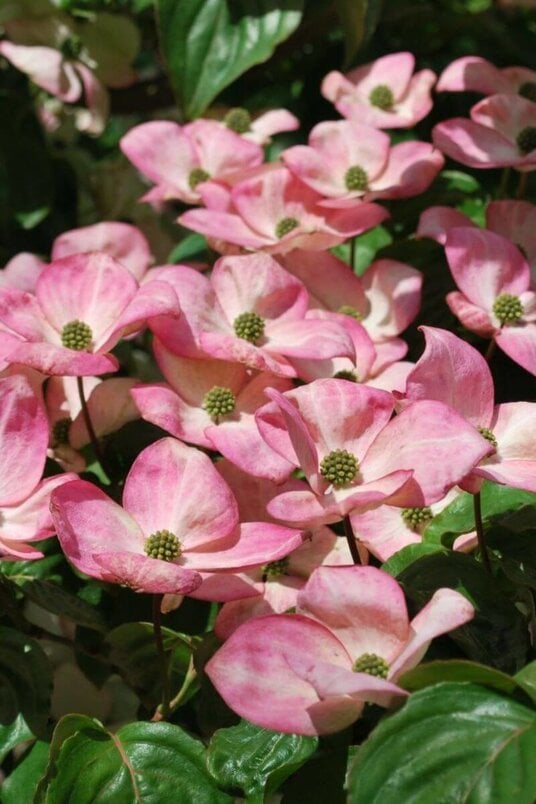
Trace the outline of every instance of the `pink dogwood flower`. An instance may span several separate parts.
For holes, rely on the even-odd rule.
[[[303,471],[311,489],[300,492],[290,492],[277,496],[268,506],[269,513],[278,519],[308,527],[340,521],[347,515],[388,503],[403,507],[423,507],[439,500],[475,466],[491,449],[489,443],[448,406],[435,402],[421,402],[417,408],[413,405],[391,420],[395,400],[390,393],[343,380],[330,379],[316,381],[284,394],[269,389],[266,394],[273,401],[257,411],[257,422],[261,434],[273,449]]]
[[[252,118],[249,112],[244,108],[237,107],[229,109],[222,122],[226,127],[239,134],[246,139],[259,145],[266,145],[271,141],[271,137],[278,133],[296,130],[301,125],[298,119],[286,109],[273,109]]]
[[[74,479],[76,475],[62,474],[41,480],[46,458],[49,431],[47,418],[42,401],[24,374],[14,374],[0,379],[0,448],[2,463],[2,473],[0,487],[0,554],[3,558],[20,559],[34,559],[42,557],[42,553],[33,543],[53,535],[54,528],[49,510],[50,493],[57,487]]]
[[[0,330],[0,342],[6,341],[6,358],[12,363],[19,363],[30,366],[44,373],[75,376],[96,375],[117,370],[117,363],[114,357],[106,353],[124,336],[141,329],[151,318],[161,315],[179,316],[177,297],[172,288],[165,282],[150,282],[140,288],[130,271],[107,254],[93,252],[70,256],[54,261],[42,271],[37,281],[35,295],[18,289],[0,287],[0,323],[6,331]]]
[[[92,252],[103,252],[108,254],[127,268],[138,281],[142,280],[153,260],[149,245],[145,237],[137,227],[121,222],[111,222],[105,221],[93,225],[82,227],[65,232],[55,239],[52,248],[52,261],[76,254]]]
[[[441,74],[436,85],[436,91],[466,91],[475,92],[488,96],[498,94],[515,94],[532,101],[536,101],[536,71],[520,66],[498,68],[489,61],[481,57],[475,56],[465,56],[450,63]]]
[[[171,121],[149,121],[133,128],[120,140],[121,149],[138,170],[157,185],[140,199],[151,202],[178,199],[190,204],[197,204],[201,202],[198,185],[209,180],[225,182],[234,175],[262,164],[263,152],[260,146],[247,140],[216,121],[199,119],[185,126],[181,126]]]
[[[536,104],[522,97],[513,95],[494,95],[484,99],[471,108],[470,119],[454,118],[437,124],[434,128],[432,134],[434,145],[451,158],[465,165],[475,168],[513,167],[520,171],[530,171],[536,167]]]
[[[447,303],[452,311],[468,329],[484,337],[491,338],[513,360],[532,374],[536,374],[536,293],[530,289],[531,281],[530,269],[519,250],[506,239],[490,231],[473,228],[455,227],[447,233],[445,251],[450,269],[459,290],[447,294]]]
[[[362,202],[347,209],[333,209],[322,206],[323,196],[308,187],[285,167],[274,165],[262,171],[257,175],[239,182],[233,186],[227,196],[204,195],[204,199],[207,209],[189,210],[178,218],[179,223],[212,239],[236,245],[248,250],[263,251],[273,254],[281,254],[296,248],[315,251],[323,251],[373,227],[388,217],[387,211],[377,204]]]
[[[482,458],[459,486],[472,493],[479,492],[483,477],[497,483],[536,492],[536,403],[518,402],[494,405],[494,387],[492,375],[486,362],[477,350],[448,331],[430,327],[421,327],[426,339],[426,349],[408,378],[405,399],[413,401],[428,399],[444,402],[454,409],[477,429],[491,444],[493,448],[490,454]]]
[[[267,254],[257,254],[222,258],[215,263],[210,279],[184,268],[161,271],[157,275],[172,284],[181,300],[183,323],[181,328],[162,320],[156,326],[155,331],[165,346],[176,354],[195,357],[211,357],[216,359],[242,363],[251,369],[270,372],[279,376],[296,377],[296,372],[292,364],[293,358],[321,359],[341,355],[354,356],[353,344],[344,328],[333,321],[312,321],[307,319],[308,294],[301,282],[285,270]]]
[[[261,522],[240,525],[235,498],[207,455],[172,438],[163,438],[143,450],[136,459],[125,481],[122,508],[92,483],[81,480],[67,484],[53,495],[51,508],[59,539],[67,558],[82,572],[105,581],[127,585],[139,592],[187,594],[194,591],[201,583],[200,571],[218,571],[242,569],[282,558],[302,542],[300,531]]]
[[[523,253],[532,269],[533,283],[536,284],[536,206],[530,202],[518,200],[491,201],[486,208],[486,226],[489,230],[498,234],[515,244]],[[475,226],[472,220],[457,210],[450,207],[437,206],[429,208],[422,213],[418,224],[417,237],[429,237],[444,245],[448,231],[455,227],[470,227]]]
[[[286,732],[311,735],[332,733],[347,727],[361,715],[366,701],[388,707],[408,694],[395,684],[400,675],[420,662],[433,638],[459,627],[474,618],[474,608],[464,596],[452,589],[440,588],[410,623],[402,589],[392,577],[373,567],[321,567],[312,574],[306,586],[298,595],[297,614],[271,615],[247,621],[236,630],[206,665],[207,674],[228,705],[241,716],[265,728]]]
[[[254,417],[256,410],[267,402],[263,392],[268,386],[283,391],[290,390],[293,384],[288,380],[265,372],[252,376],[242,364],[225,361],[184,358],[169,352],[156,337],[152,346],[158,365],[169,385],[144,384],[133,388],[131,393],[136,406],[144,419],[159,426],[176,437],[196,445],[219,452],[247,472],[253,469],[273,481],[280,482],[288,476],[293,467],[269,447],[259,434]]]
[[[323,80],[321,89],[322,95],[334,105],[342,116],[378,128],[409,128],[426,116],[432,107],[431,89],[436,80],[436,75],[431,70],[425,69],[414,74],[415,58],[410,52],[400,52],[386,55],[368,64],[360,66],[345,75],[336,71],[330,72]]]
[[[282,161],[298,178],[314,190],[326,196],[328,200],[320,203],[333,207],[350,205],[354,199],[364,198],[368,200],[401,198],[416,195],[426,190],[444,164],[443,156],[428,143],[406,142],[390,147],[390,140],[387,134],[372,127],[351,120],[324,122],[315,126],[310,133],[308,146],[300,145],[288,149],[281,154]]]

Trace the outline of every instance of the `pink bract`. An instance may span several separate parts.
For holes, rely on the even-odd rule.
[[[450,589],[440,589],[410,623],[402,590],[395,580],[382,571],[369,567],[321,567],[313,573],[304,589],[298,594],[297,614],[259,617],[240,626],[206,665],[206,672],[228,705],[241,716],[265,728],[300,734],[325,734],[343,729],[359,717],[366,701],[388,706],[408,694],[394,683],[403,672],[419,663],[433,638],[466,623],[474,616],[474,608],[461,594]],[[372,675],[371,661],[381,668],[380,678]]]
[[[236,502],[230,490],[206,455],[172,438],[165,438],[150,445],[138,455],[126,479],[121,507],[91,483],[82,480],[67,484],[54,494],[51,507],[59,538],[66,556],[80,570],[93,577],[130,586],[137,591],[179,594],[189,594],[201,584],[198,571],[236,570],[280,559],[302,542],[300,531],[261,522],[239,525]],[[164,561],[150,556],[151,545],[165,537],[173,544],[174,557]]]
[[[0,287],[0,321],[6,331],[0,331],[0,341],[6,340],[6,356],[9,361],[30,366],[44,373],[75,376],[96,375],[117,370],[117,361],[107,353],[122,337],[140,329],[152,318],[164,315],[177,317],[180,313],[175,293],[167,283],[154,281],[146,284],[140,288],[130,272],[107,254],[93,252],[88,254],[78,254],[54,261],[42,271],[37,281],[35,295],[13,288]]]
[[[346,76],[336,71],[330,72],[323,80],[321,90],[323,96],[333,103],[342,116],[378,128],[409,128],[427,115],[432,107],[431,89],[436,81],[435,73],[426,69],[413,74],[415,63],[414,56],[408,52],[400,52],[387,55],[351,71]]]
[[[466,91],[477,92],[488,96],[496,94],[514,94],[534,100],[534,89],[536,85],[536,71],[520,66],[509,67],[500,69],[484,58],[476,56],[467,56],[455,60],[441,73],[436,86],[436,91]]]
[[[388,215],[387,211],[378,205],[364,202],[354,205],[349,209],[331,209],[322,205],[323,196],[305,185],[285,167],[270,166],[258,175],[235,184],[226,198],[218,196],[218,207],[215,206],[215,197],[204,197],[207,208],[188,211],[179,217],[179,223],[214,240],[237,245],[245,249],[277,254],[284,253],[296,248],[315,251],[321,251],[343,242],[348,238],[365,231],[382,222]]]

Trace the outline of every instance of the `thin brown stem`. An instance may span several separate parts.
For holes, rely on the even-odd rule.
[[[494,354],[496,349],[496,343],[495,339],[491,339],[489,343],[486,351],[484,356],[486,361],[489,365]]]
[[[353,531],[349,516],[348,515],[344,517],[343,523],[345,535],[352,558],[354,565],[361,565],[361,560],[356,539]]]
[[[350,246],[350,266],[353,272],[355,270],[356,255],[357,249],[357,243],[355,237],[351,239]]]
[[[158,720],[166,720],[169,715],[169,704],[170,698],[168,664],[168,658],[164,648],[161,621],[161,606],[163,595],[159,594],[155,594],[152,601],[153,629],[155,644],[159,659],[162,689],[162,700],[160,705],[157,710],[159,714]]]
[[[85,396],[82,377],[77,377],[77,387],[84,421],[92,446],[96,458],[110,479],[112,476],[103,455],[100,444],[94,429],[89,410]]]
[[[516,199],[521,200],[524,196],[526,191],[528,179],[528,172],[520,172],[516,193]]]
[[[510,176],[511,170],[508,166],[502,169],[501,178],[498,190],[498,198],[504,198],[508,196],[508,184]]]
[[[490,560],[486,545],[482,518],[481,501],[481,496],[479,492],[473,495],[475,527],[480,552],[484,566],[487,572],[491,573],[492,569]]]

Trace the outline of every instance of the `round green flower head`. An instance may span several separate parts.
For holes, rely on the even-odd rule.
[[[79,320],[73,320],[64,325],[61,334],[61,340],[64,347],[77,351],[82,351],[87,350],[91,345],[93,338],[93,334],[91,328],[85,323]]]
[[[369,95],[369,101],[371,105],[386,111],[392,108],[394,101],[394,97],[391,89],[387,85],[381,84],[373,88]]]
[[[281,558],[283,559],[276,560],[267,564],[262,567],[262,574],[265,579],[269,581],[285,575],[288,568],[289,562],[287,558]]]
[[[52,430],[52,443],[53,447],[65,444],[69,444],[69,430],[73,420],[69,417],[58,419],[55,423]]]
[[[370,653],[365,653],[358,657],[355,661],[352,668],[354,672],[360,672],[369,674],[376,677],[386,679],[388,675],[389,665],[384,659],[376,654]]]
[[[188,181],[190,189],[195,190],[197,186],[201,183],[206,181],[210,179],[210,174],[201,168],[194,168],[191,172],[189,176]]]
[[[347,169],[344,179],[346,189],[351,192],[363,191],[367,190],[368,184],[368,174],[360,165],[354,165]]]
[[[518,321],[522,316],[524,312],[523,306],[519,298],[511,294],[505,293],[498,296],[495,301],[492,308],[493,312],[502,324],[509,324]]]
[[[79,36],[73,34],[65,39],[60,46],[60,51],[66,60],[77,60],[83,48],[82,41]]]
[[[522,84],[519,88],[517,93],[521,96],[536,103],[536,82],[528,81]]]
[[[236,403],[236,398],[233,392],[226,387],[215,386],[205,394],[202,403],[202,407],[210,416],[214,420],[218,420],[219,417],[227,415],[234,411]]]
[[[358,378],[356,372],[349,370],[340,370],[333,375],[333,378],[343,379],[349,381],[354,382],[358,382]]]
[[[234,330],[237,336],[255,345],[264,336],[265,320],[255,312],[246,312],[241,314],[234,320],[233,325]]]
[[[243,134],[249,132],[251,128],[251,117],[248,111],[240,106],[232,109],[224,116],[224,122],[227,127],[238,134]]]
[[[416,507],[414,508],[407,508],[402,510],[401,515],[404,521],[408,527],[415,531],[419,531],[420,527],[424,526],[434,517],[430,507],[424,507],[420,508]]]
[[[320,473],[327,481],[337,488],[343,487],[350,483],[355,477],[358,471],[359,466],[357,458],[345,449],[331,451],[320,463]]]
[[[516,139],[516,143],[522,155],[527,154],[536,148],[536,126],[528,126],[521,130]]]
[[[363,316],[355,307],[348,305],[341,305],[336,312],[347,315],[353,318],[358,321],[362,320]]]
[[[483,437],[487,440],[497,449],[498,443],[494,434],[491,429],[482,426],[478,426],[478,430]]]
[[[275,230],[275,236],[279,239],[283,238],[286,235],[299,226],[299,221],[296,219],[291,217],[287,217],[281,219],[277,224]]]
[[[172,533],[165,529],[154,532],[145,542],[144,551],[149,557],[165,561],[171,561],[181,555],[181,545],[179,539]]]

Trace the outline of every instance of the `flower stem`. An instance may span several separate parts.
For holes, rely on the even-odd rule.
[[[484,566],[487,572],[491,573],[492,568],[486,544],[482,519],[481,502],[481,497],[480,492],[473,495],[474,517],[478,543],[480,552]]]
[[[506,198],[508,194],[508,183],[511,171],[510,167],[506,167],[502,170],[500,183],[498,191],[498,199]]]
[[[484,356],[487,363],[489,365],[494,354],[496,349],[496,342],[494,338],[492,338],[489,343],[486,351]]]
[[[524,197],[526,190],[528,178],[528,172],[520,172],[516,193],[516,199],[520,200]]]
[[[162,689],[162,699],[161,704],[158,708],[159,720],[166,720],[169,715],[170,709],[169,703],[170,699],[168,664],[168,659],[164,648],[161,624],[161,606],[163,595],[159,594],[155,594],[152,601],[153,629],[155,644],[159,659]]]
[[[352,237],[350,244],[350,266],[353,273],[355,270],[355,266],[357,246],[356,237]]]
[[[361,565],[361,560],[355,536],[353,532],[352,526],[350,521],[350,517],[348,515],[344,517],[343,523],[345,535],[352,558],[355,565]]]
[[[95,432],[91,419],[88,406],[85,397],[82,377],[77,377],[77,387],[84,421],[92,446],[96,458],[107,475],[111,480],[112,475],[102,453],[101,447]]]

